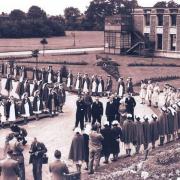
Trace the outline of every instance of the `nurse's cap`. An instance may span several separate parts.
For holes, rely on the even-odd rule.
[[[109,122],[107,121],[106,120],[103,124],[105,127],[106,125],[109,126]]]
[[[130,119],[132,118],[132,114],[127,114],[127,118]]]
[[[145,120],[148,120],[149,119],[147,115],[143,116],[144,121]]]
[[[151,116],[153,119],[157,119],[158,118],[156,114],[152,114]]]
[[[139,115],[135,115],[135,118],[136,120],[140,120],[140,116]]]
[[[116,120],[115,119],[112,123],[112,125],[118,125],[120,123]]]
[[[76,127],[74,131],[76,133],[81,133],[81,129],[77,127]]]
[[[161,110],[165,112],[167,109],[164,105],[162,108],[161,106]]]

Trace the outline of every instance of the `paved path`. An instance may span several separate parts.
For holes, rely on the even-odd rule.
[[[59,49],[49,50],[45,50],[45,53],[48,54],[64,54],[79,53],[90,52],[99,51],[103,51],[104,49],[104,47],[100,47],[98,48],[79,48],[63,49]],[[26,55],[31,55],[32,53],[32,51],[18,51],[16,52],[6,52],[0,53],[0,56],[11,56]],[[43,54],[43,51],[41,50],[38,52],[41,54]]]
[[[67,101],[63,111],[66,113],[61,114],[58,116],[53,118],[49,118],[37,121],[30,122],[28,125],[24,126],[27,129],[28,133],[28,144],[25,149],[25,153],[26,173],[26,180],[33,180],[32,176],[31,165],[28,164],[29,152],[28,154],[29,148],[29,147],[33,139],[33,137],[37,137],[38,140],[44,142],[48,149],[49,162],[53,161],[53,154],[55,149],[60,149],[62,153],[62,159],[66,161],[71,170],[74,170],[74,166],[71,161],[67,161],[67,159],[72,138],[74,134],[72,130],[74,126],[75,119],[76,101],[77,96],[72,94],[67,94]],[[144,105],[139,104],[140,101],[138,97],[135,97],[137,102],[137,105],[135,109],[135,114],[140,114],[138,115],[143,116],[145,114],[151,115],[153,113],[151,109]],[[5,136],[9,133],[9,129],[1,129],[0,132],[0,150],[2,151],[3,145],[4,147],[4,142]],[[43,180],[48,180],[49,178],[48,166],[44,164],[43,169]],[[102,98],[101,100],[103,103],[105,108],[106,101],[107,103],[107,98]],[[122,148],[121,154],[124,154],[124,151],[122,147],[121,150]],[[104,115],[102,121],[106,119]],[[121,143],[121,147],[123,146]]]

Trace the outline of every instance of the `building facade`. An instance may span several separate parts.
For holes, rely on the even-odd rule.
[[[153,49],[153,53],[157,56],[166,57],[180,58],[180,8],[136,8],[138,9],[134,9],[134,11],[131,16],[132,20],[131,21],[132,25],[131,30],[129,33],[131,34],[131,47],[125,52],[130,52],[134,51],[138,49],[142,51],[147,52],[147,49]],[[123,53],[119,50],[119,54]],[[105,26],[105,33],[106,31],[106,24]]]

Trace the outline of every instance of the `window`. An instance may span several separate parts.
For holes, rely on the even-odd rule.
[[[158,14],[157,16],[158,26],[163,26],[163,14]]]
[[[171,26],[176,26],[176,22],[177,14],[172,14],[170,15],[171,21]]]
[[[114,48],[115,48],[116,42],[116,33],[112,32],[106,32],[105,35],[105,47]]]
[[[150,14],[145,14],[144,17],[145,22],[145,26],[150,26]]]
[[[171,51],[175,51],[176,49],[176,34],[170,34],[170,49]]]
[[[157,34],[157,48],[158,50],[162,50],[162,34]]]

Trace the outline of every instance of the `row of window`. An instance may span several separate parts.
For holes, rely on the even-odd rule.
[[[170,25],[172,26],[176,26],[177,16],[177,14],[170,14]],[[157,14],[157,26],[163,26],[163,14]],[[145,26],[150,26],[150,14],[145,14],[144,17],[145,22]]]

